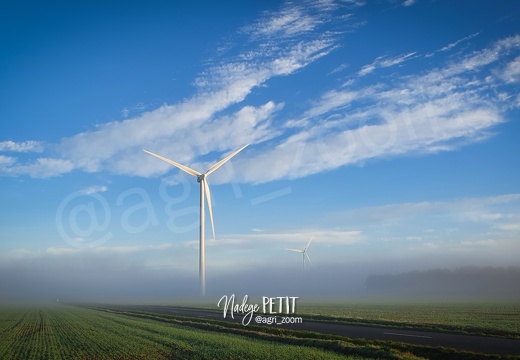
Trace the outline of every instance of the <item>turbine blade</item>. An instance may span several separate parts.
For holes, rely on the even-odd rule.
[[[206,199],[208,206],[210,218],[211,225],[212,229],[213,239],[215,242],[215,234],[213,217],[212,212],[212,207],[210,191],[209,186],[206,179],[203,180],[204,184],[204,187],[205,191]]]
[[[173,161],[160,155],[151,152],[143,149],[143,151],[160,159],[178,168],[191,175],[196,176],[203,175],[197,171],[186,166]]]
[[[301,253],[303,253],[303,250],[295,249],[284,249],[286,250],[293,251]]]
[[[311,243],[314,237],[314,233],[311,237],[311,238],[305,247],[304,250],[308,250],[307,249]]]
[[[212,173],[229,160],[234,156],[244,149],[244,148],[248,146],[250,144],[246,144],[246,145],[237,150],[221,160],[213,165],[214,166],[211,166],[205,174],[208,175]]]
[[[305,257],[306,255],[307,259],[311,265],[312,267],[313,265],[311,261],[310,258],[306,252],[305,253]]]

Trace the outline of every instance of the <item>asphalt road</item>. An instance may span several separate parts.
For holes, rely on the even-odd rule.
[[[349,325],[312,321],[308,321],[303,318],[302,323],[292,324],[272,324],[263,326],[278,326],[290,329],[309,331],[327,334],[339,335],[354,338],[397,341],[436,347],[440,346],[481,353],[505,355],[520,355],[520,340],[491,337],[453,334],[418,330],[383,327],[377,327],[357,325]],[[228,313],[225,319],[222,312],[181,308],[166,306],[135,305],[130,306],[104,306],[104,308],[123,310],[135,310],[202,318],[208,318],[242,323],[243,315],[234,314],[234,320]],[[255,314],[251,320],[249,325],[259,325],[254,321],[257,315],[268,317],[261,314]],[[282,316],[277,316],[277,322],[280,323]]]

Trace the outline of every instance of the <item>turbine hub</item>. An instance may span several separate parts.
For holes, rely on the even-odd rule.
[[[199,183],[203,181],[205,178],[205,174],[200,174],[202,175],[198,175],[197,178],[197,182],[199,182]]]

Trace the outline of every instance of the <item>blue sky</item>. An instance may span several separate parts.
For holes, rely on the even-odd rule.
[[[166,278],[180,288],[198,284],[198,186],[196,179],[141,151],[147,149],[201,171],[244,144],[251,145],[208,178],[212,193],[217,241],[207,232],[207,267],[210,293],[220,294],[224,288],[244,292],[253,274],[289,274],[266,282],[265,290],[280,289],[294,277],[301,277],[301,258],[283,249],[301,247],[315,234],[309,253],[315,266],[306,275],[318,291],[355,292],[370,274],[471,266],[518,266],[520,223],[519,115],[520,49],[520,7],[517,1],[322,1],[202,2],[64,2],[8,1],[0,4],[0,116],[1,122],[0,143],[0,266],[5,273],[70,274],[71,284],[89,278],[95,285],[100,268],[118,275],[141,273],[144,279]],[[342,284],[333,283],[330,274],[342,274]],[[223,280],[233,279],[234,287]]]

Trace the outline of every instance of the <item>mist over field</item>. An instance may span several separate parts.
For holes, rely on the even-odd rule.
[[[387,263],[349,263],[318,264],[303,271],[298,258],[289,257],[289,261],[277,268],[254,265],[237,271],[210,266],[207,270],[207,302],[216,302],[224,295],[236,294],[238,300],[245,296],[293,296],[324,299],[332,297],[357,298],[383,298],[387,296],[400,298],[447,299],[520,299],[520,267],[465,267],[439,268],[421,271],[413,271],[403,265]],[[14,260],[0,267],[0,302],[43,302],[70,301],[136,303],[158,302],[173,303],[180,300],[201,298],[198,274],[195,270],[187,273],[172,266],[154,267],[147,266],[145,260],[132,257],[126,258],[122,256],[78,253],[67,256],[43,256],[29,260]],[[407,264],[413,269],[416,264]]]
[[[445,298],[464,298],[513,299],[520,299],[520,267],[465,267],[452,270],[444,269],[434,269],[426,271],[418,271],[399,274],[372,275],[367,278],[366,283],[368,294],[373,295],[386,295],[406,297],[426,297],[436,299]]]

